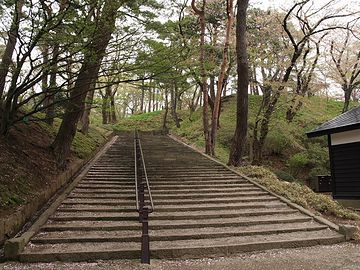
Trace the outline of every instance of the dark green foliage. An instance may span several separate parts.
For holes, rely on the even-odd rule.
[[[310,163],[310,161],[306,152],[302,152],[296,154],[291,157],[290,158],[288,162],[290,170],[294,175],[298,175],[302,170],[305,170]]]
[[[292,182],[296,180],[291,174],[285,171],[280,170],[280,171],[275,172],[276,176],[280,179],[288,182]]]

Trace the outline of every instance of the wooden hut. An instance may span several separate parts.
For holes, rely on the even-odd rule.
[[[342,199],[349,200],[360,199],[360,106],[358,106],[321,125],[307,133],[308,138],[325,135],[327,134],[331,169],[332,190],[333,198],[336,199]]]

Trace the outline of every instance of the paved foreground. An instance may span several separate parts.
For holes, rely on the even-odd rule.
[[[10,263],[0,264],[0,269],[7,270],[74,270],[133,270],[138,269],[161,270],[173,270],[173,269],[186,270],[268,270],[356,270],[360,269],[360,245],[345,243],[329,246],[319,246],[307,248],[271,250],[263,252],[251,253],[245,253],[240,255],[228,257],[223,257],[212,259],[180,260],[152,260],[151,266],[139,264],[137,260],[125,260],[101,261],[90,263],[52,263],[32,264]]]

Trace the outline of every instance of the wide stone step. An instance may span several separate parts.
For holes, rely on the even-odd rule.
[[[76,198],[82,199],[86,198],[87,199],[98,199],[102,198],[107,199],[134,200],[135,202],[135,191],[131,193],[125,193],[125,194],[120,191],[114,190],[106,190],[106,192],[101,192],[104,190],[93,191],[95,190],[91,190],[85,191],[87,190],[81,191],[74,190],[74,192],[68,196],[68,199],[78,199]]]
[[[282,209],[268,209],[246,210],[229,210],[220,212],[212,210],[204,211],[191,211],[189,212],[185,211],[173,213],[171,212],[163,212],[155,213],[151,215],[151,221],[158,220],[173,220],[196,219],[204,219],[227,218],[245,217],[256,216],[265,216],[281,214],[294,214],[298,211],[287,208]],[[77,212],[58,212],[53,215],[50,219],[56,221],[86,220],[112,220],[116,221],[127,220],[138,220],[138,214],[135,212],[130,213],[122,212],[117,213],[109,212],[99,212],[79,211]]]
[[[119,190],[115,189],[74,189],[74,191],[67,197],[69,198],[73,198],[83,196],[81,197],[93,198],[100,197],[104,198],[108,196],[114,198],[121,198],[121,194],[124,195],[131,196],[135,198],[135,189],[131,192],[123,192],[120,188]]]
[[[134,176],[128,177],[109,176],[108,176],[87,176],[82,179],[86,180],[105,181],[118,181],[119,183],[124,182],[134,182]]]
[[[88,205],[83,207],[79,207],[78,205],[62,205],[57,209],[57,213],[66,212],[97,212],[102,213],[106,212],[121,213],[134,213],[135,211],[135,206],[133,207],[127,207],[129,208],[121,207],[122,208],[111,206],[104,206],[100,207],[92,205]]]
[[[124,189],[122,185],[120,184],[107,183],[103,184],[87,184],[79,183],[81,184],[77,185],[76,189],[94,189],[111,188],[123,190]],[[133,181],[133,185],[135,189],[135,184]]]
[[[205,167],[196,169],[188,168],[179,169],[170,167],[165,168],[165,166],[162,171],[161,168],[147,168],[147,172],[150,174],[154,174],[161,175],[166,173],[173,174],[184,174],[189,173],[189,169],[191,170],[191,174],[194,173],[194,174],[199,173],[204,174],[217,173],[230,175],[234,174],[222,167],[223,168],[219,168]]]
[[[286,233],[302,231],[316,231],[326,229],[326,225],[320,225],[311,221],[309,222],[284,224],[256,225],[246,227],[242,227],[239,229],[232,227],[210,228],[198,228],[196,235],[192,229],[164,230],[154,230],[149,232],[152,241],[169,241],[180,240],[203,239],[212,239],[216,238],[237,236],[258,235],[265,235],[277,233]],[[61,232],[42,232],[32,239],[32,243],[39,244],[54,244],[65,243],[88,242],[136,242],[140,241],[140,232],[134,231],[93,231],[89,232],[77,231],[63,231]]]
[[[133,186],[135,185],[134,181],[121,181],[114,179],[116,180],[85,180],[85,179],[79,182],[81,183],[79,184],[84,185],[100,185],[104,184],[105,185],[110,185],[123,186],[121,187],[128,186]]]
[[[253,196],[257,198],[262,198],[266,195],[266,198],[270,198],[267,196],[269,193],[262,191],[258,191],[260,192],[234,192],[212,193],[200,193],[188,194],[184,193],[174,194],[163,194],[153,193],[153,199],[155,200],[162,199],[166,199],[170,200],[175,199],[209,199],[228,198],[234,198],[239,197],[244,198],[248,197]]]
[[[201,219],[185,220],[175,220],[171,219],[165,220],[152,220],[148,223],[152,230],[163,229],[198,228],[232,226],[246,226],[263,224],[293,223],[310,221],[312,218],[303,215],[295,214],[276,214],[278,215],[266,216],[246,216],[239,218],[216,218],[208,219],[206,223]],[[97,220],[93,221],[79,220],[69,220],[65,221],[52,221],[41,228],[45,231],[54,231],[81,230],[85,231],[100,230],[138,230],[141,226],[137,222],[131,221],[117,221]]]
[[[182,206],[176,205],[168,205],[156,206],[156,213],[161,212],[166,212],[189,211],[198,211],[215,210],[219,211],[226,210],[251,209],[257,209],[261,208],[268,209],[275,209],[284,207],[286,204],[281,202],[275,201],[276,202],[266,203],[262,202],[242,203],[220,204],[210,204],[198,205],[198,204]],[[123,212],[135,211],[135,205],[129,206],[116,207],[112,205],[100,205],[64,204],[60,206],[59,211],[69,212],[73,212],[78,210],[81,211],[88,211],[103,212],[110,211],[114,212],[118,211]]]
[[[254,187],[254,185],[252,184],[234,179],[229,179],[225,180],[219,179],[208,179],[204,178],[195,180],[191,178],[187,179],[187,178],[175,180],[176,179],[167,179],[169,180],[164,179],[158,180],[160,179],[155,179],[149,178],[151,188],[160,185],[174,186],[183,185],[191,186],[194,185],[194,186],[199,185],[228,185],[234,184],[246,186],[251,187],[249,186]]]
[[[344,237],[327,229],[316,231],[306,231],[286,233],[280,233],[260,235],[236,236],[213,239],[199,239],[170,241],[153,241],[151,244],[151,254],[152,258],[172,258],[183,257],[194,258],[213,255],[222,256],[228,255],[233,253],[244,252],[274,248],[281,248],[311,246],[321,244],[331,244],[341,242]],[[138,242],[87,242],[83,243],[41,244],[35,244],[28,246],[20,256],[21,262],[50,262],[55,260],[70,261],[77,261],[107,259],[138,258],[140,246]]]
[[[186,190],[203,189],[207,190],[208,189],[218,190],[232,188],[238,189],[247,188],[253,188],[260,189],[249,183],[237,183],[231,184],[233,183],[227,184],[209,184],[203,183],[205,184],[179,184],[163,183],[163,184],[155,182],[151,182],[150,185],[152,190],[158,190],[156,189],[165,190]]]
[[[215,188],[211,186],[201,186],[194,188],[191,186],[178,186],[177,188],[172,186],[161,186],[151,185],[151,189],[152,193],[168,194],[197,193],[213,193],[236,192],[258,192],[263,191],[259,188],[254,186],[250,186],[240,187],[235,185],[233,186],[222,186],[218,188]],[[75,191],[84,193],[97,191],[98,189],[117,188],[118,191],[122,193],[135,193],[135,183],[133,183],[131,187],[125,187],[121,185],[94,183],[96,184],[84,184],[78,185]]]
[[[241,181],[245,181],[243,179],[238,176],[234,175],[223,174],[219,173],[220,174],[214,173],[188,173],[189,174],[185,173],[181,174],[162,174],[164,175],[158,174],[148,174],[148,176],[152,179],[156,180],[167,179],[185,179],[189,178],[196,179],[202,179],[206,178],[215,179],[236,179]]]
[[[125,186],[134,186],[135,184],[135,179],[133,178],[120,179],[118,178],[85,178],[79,183],[84,184],[91,184],[97,182],[101,184],[103,183],[106,184],[114,184],[120,187]]]
[[[157,194],[173,196],[174,195],[185,194],[189,195],[192,194],[196,195],[197,194],[219,194],[220,197],[223,194],[236,194],[236,196],[251,195],[261,195],[268,194],[267,192],[262,190],[258,188],[229,188],[227,189],[198,189],[190,190],[186,189],[172,190],[167,190],[151,189],[152,193],[152,194],[156,195]]]
[[[156,205],[172,205],[177,204],[175,205],[198,204],[223,203],[251,202],[270,202],[279,200],[275,197],[271,196],[258,196],[254,197],[248,196],[244,196],[240,198],[211,198],[206,200],[200,199],[184,199],[168,200],[164,200],[156,199]],[[128,199],[102,199],[82,198],[78,198],[74,199],[71,198],[64,200],[63,204],[90,204],[95,205],[93,204],[104,205],[115,205],[119,206],[126,205],[131,205],[135,203],[135,200],[130,198]]]

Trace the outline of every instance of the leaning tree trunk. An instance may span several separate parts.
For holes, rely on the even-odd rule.
[[[238,9],[236,17],[236,45],[237,67],[237,74],[238,78],[237,83],[237,114],[235,134],[232,140],[228,164],[230,165],[237,166],[241,165],[242,157],[245,149],[246,143],[248,123],[248,93],[249,75],[247,51],[246,38],[246,16],[248,4],[248,0],[238,0],[237,3]]]
[[[9,68],[11,64],[12,60],[12,56],[15,49],[17,38],[18,38],[19,26],[21,18],[22,8],[24,4],[24,0],[18,0],[20,1],[15,1],[15,10],[12,23],[10,27],[10,30],[8,34],[8,41],[7,41],[4,53],[0,63],[0,108],[2,103],[2,101],[1,103],[3,96],[5,87],[6,77],[9,71]]]
[[[65,112],[64,117],[57,135],[52,145],[57,162],[63,168],[66,164],[66,159],[70,153],[70,148],[75,135],[78,122],[84,107],[84,102],[87,94],[91,87],[92,82],[97,78],[101,63],[102,60],[105,54],[106,48],[111,38],[112,32],[114,31],[117,12],[118,9],[124,1],[120,1],[106,0],[104,6],[101,17],[95,30],[91,42],[88,47],[83,63],[73,89],[72,89],[69,102]]]

